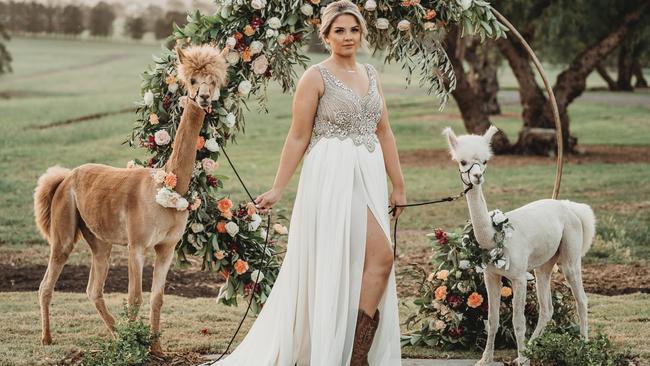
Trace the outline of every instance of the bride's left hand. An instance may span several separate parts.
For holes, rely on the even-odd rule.
[[[393,190],[390,197],[390,203],[391,207],[395,207],[395,205],[405,205],[407,201],[406,200],[406,195],[404,191],[402,190]],[[395,211],[393,212],[392,216],[393,218],[397,218],[400,216],[404,209],[404,207],[397,207]]]

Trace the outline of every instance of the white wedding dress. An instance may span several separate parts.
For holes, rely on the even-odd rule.
[[[376,70],[370,65],[366,66],[370,82],[367,95],[361,97],[338,79],[322,65],[317,65],[324,80],[325,90],[319,102],[311,140],[305,155],[290,223],[287,252],[272,291],[246,337],[230,355],[212,365],[221,366],[347,366],[350,362],[355,330],[365,253],[367,213],[368,206],[391,244],[386,174],[382,150],[375,133],[382,111],[382,100],[378,92]],[[379,304],[380,321],[368,358],[370,366],[401,366],[400,332],[394,266],[386,290]]]

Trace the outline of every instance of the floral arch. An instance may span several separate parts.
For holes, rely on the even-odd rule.
[[[217,300],[228,305],[236,305],[238,296],[253,296],[252,309],[256,314],[270,292],[280,264],[274,245],[269,245],[264,253],[265,230],[261,225],[262,219],[251,206],[243,202],[235,204],[221,193],[224,177],[214,172],[223,146],[236,142],[237,133],[244,132],[243,108],[251,94],[256,97],[261,108],[266,110],[266,92],[269,81],[278,81],[285,93],[293,88],[297,76],[295,65],[306,67],[309,60],[304,51],[308,39],[318,28],[321,10],[331,1],[309,0],[221,0],[214,15],[204,15],[197,12],[188,15],[188,22],[183,28],[175,27],[171,38],[181,45],[209,43],[221,48],[229,44],[229,83],[213,100],[213,112],[206,117],[197,146],[197,160],[190,186],[189,219],[185,234],[177,247],[179,262],[186,262],[189,254],[202,258],[202,269],[218,271],[227,279]],[[440,99],[442,109],[455,85],[453,68],[441,43],[447,27],[459,26],[463,33],[481,37],[503,37],[506,29],[493,15],[489,3],[478,0],[366,0],[356,2],[368,23],[368,40],[374,53],[381,55],[385,62],[401,62],[408,83],[416,73],[421,85]],[[152,156],[144,162],[134,160],[130,165],[142,165],[156,168],[164,166],[171,153],[171,142],[182,114],[178,102],[183,93],[176,79],[176,55],[172,49],[164,49],[160,55],[154,57],[154,65],[143,73],[142,100],[138,102],[137,121],[129,141],[130,145],[144,147]],[[276,241],[278,235],[286,234],[286,229],[277,223],[270,235],[271,244]],[[260,282],[255,286],[255,279],[261,268]]]

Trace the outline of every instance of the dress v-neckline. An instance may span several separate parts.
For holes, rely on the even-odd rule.
[[[334,80],[338,85],[345,89],[346,89],[356,96],[359,100],[363,100],[367,98],[371,94],[372,84],[373,80],[368,66],[364,64],[368,78],[368,85],[367,92],[362,96],[360,95],[344,82],[335,76],[326,66],[322,64],[318,64],[321,68],[325,70]]]

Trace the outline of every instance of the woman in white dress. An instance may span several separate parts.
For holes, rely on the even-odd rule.
[[[363,366],[401,366],[400,334],[392,244],[390,238],[389,202],[393,206],[407,203],[395,140],[389,124],[386,106],[376,72],[372,66],[356,64],[356,51],[365,43],[366,24],[356,5],[345,0],[328,4],[322,15],[320,35],[332,53],[328,59],[306,70],[298,84],[294,98],[292,124],[285,142],[273,188],[259,196],[254,202],[261,212],[267,212],[278,201],[300,161],[304,157],[297,193],[290,221],[287,252],[270,295],[245,338],[232,354],[213,364],[221,366]],[[386,173],[393,183],[389,201]],[[403,210],[399,207],[392,216],[399,216]]]

